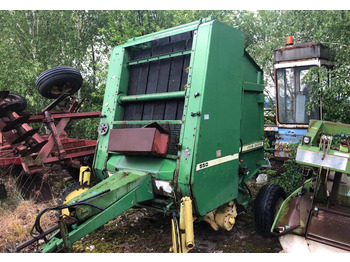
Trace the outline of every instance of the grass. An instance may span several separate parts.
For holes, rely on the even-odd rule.
[[[33,200],[25,200],[16,186],[16,180],[6,171],[0,170],[0,183],[4,184],[7,192],[7,198],[3,200],[0,200],[0,253],[7,252],[6,248],[13,248],[19,244],[31,238],[30,231],[35,221],[36,217],[40,211],[49,206],[56,205],[52,201],[45,203],[38,203]],[[51,212],[44,215],[41,220],[41,225],[44,230],[47,229],[55,224],[57,219],[54,213]]]
[[[31,238],[30,231],[34,223],[36,216],[43,209],[48,206],[44,204],[34,204],[32,200],[27,200],[21,202],[13,211],[5,205],[0,209],[0,252],[7,252],[6,249],[10,247],[13,248],[19,244]],[[42,228],[47,228],[53,226],[56,219],[51,215],[43,216],[41,222]]]

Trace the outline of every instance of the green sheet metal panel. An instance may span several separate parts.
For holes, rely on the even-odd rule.
[[[239,149],[242,84],[242,62],[244,37],[242,32],[216,21],[201,25],[198,29],[194,52],[193,69],[191,83],[190,99],[187,110],[186,119],[186,124],[191,121],[197,124],[193,127],[185,128],[185,137],[195,143],[189,146],[189,151],[193,157],[192,164],[182,156],[180,162],[180,176],[185,182],[190,172],[190,180],[192,196],[195,200],[195,206],[198,214],[202,215],[237,197],[238,191],[237,183],[238,179],[238,157]],[[181,169],[184,161],[188,161],[186,170]],[[199,96],[194,99],[194,92],[199,92]],[[201,115],[190,115],[197,112]],[[186,145],[183,150],[187,149]]]
[[[129,86],[129,70],[128,66],[129,58],[129,54],[133,48],[139,49],[140,48],[144,48],[152,41],[195,30],[205,19],[165,30],[144,36],[133,38],[123,45],[115,47],[112,52],[109,65],[105,94],[101,114],[102,118],[100,123],[107,123],[110,129],[112,129],[116,121],[123,121],[124,107],[118,100],[118,96],[127,94]],[[109,131],[104,135],[99,135],[94,162],[94,172],[101,181],[107,177],[107,162],[110,154],[107,152],[109,137]],[[108,171],[114,171],[113,167]]]
[[[321,167],[329,169],[330,171],[334,171],[342,173],[350,174],[350,152],[345,152],[349,150],[340,150],[340,139],[343,139],[350,134],[350,125],[337,122],[333,122],[317,120],[310,120],[307,136],[310,137],[310,143],[306,144],[303,142],[298,147],[296,155],[296,163],[313,167]],[[328,144],[325,144],[325,148],[323,148],[323,143],[321,142],[322,136],[327,136],[332,147],[328,148]]]
[[[253,177],[257,172],[261,166],[261,162],[256,160],[264,160],[264,154],[263,148],[264,144],[264,135],[263,131],[264,123],[263,107],[264,97],[263,92],[264,88],[263,81],[263,73],[260,68],[249,55],[249,54],[245,52],[243,58],[242,64],[243,70],[243,88],[242,103],[241,126],[241,133],[240,140],[241,138],[240,160],[244,162],[240,165],[249,168],[249,173],[245,178],[246,181]]]
[[[122,46],[118,46],[113,49],[110,60],[105,93],[102,107],[100,124],[104,123],[108,124],[109,129],[113,128],[113,121],[121,119],[122,111],[121,106],[122,105],[118,104],[117,97],[118,92],[119,92],[127,87],[128,78],[129,76],[128,71],[126,65],[128,58],[124,48]],[[104,172],[106,163],[108,156],[108,152],[107,152],[109,137],[109,131],[106,135],[99,135],[98,140],[94,162],[94,171],[99,179],[103,179],[107,177],[107,174]]]
[[[173,178],[174,171],[176,167],[176,161],[171,159],[162,158],[151,156],[137,156],[117,154],[111,154],[111,155],[107,162],[107,170],[137,170],[145,172],[152,174],[154,178],[164,180],[172,180]]]

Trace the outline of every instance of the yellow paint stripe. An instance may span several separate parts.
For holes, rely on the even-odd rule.
[[[238,152],[237,154],[225,156],[220,158],[215,159],[200,163],[196,165],[196,171],[202,170],[210,167],[214,166],[231,161],[237,159],[238,159]]]

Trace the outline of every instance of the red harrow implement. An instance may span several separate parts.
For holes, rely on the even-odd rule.
[[[0,91],[0,167],[12,165],[21,165],[25,174],[31,176],[31,175],[43,172],[46,166],[52,164],[57,163],[65,167],[79,168],[86,157],[93,156],[97,142],[93,140],[85,140],[77,138],[69,138],[66,133],[65,129],[71,120],[101,117],[99,112],[78,112],[82,102],[80,102],[72,96],[72,92],[77,91],[80,87],[71,88],[71,81],[69,81],[69,72],[62,76],[58,74],[62,72],[62,67],[57,67],[61,70],[57,72],[57,68],[47,70],[37,78],[37,89],[39,93],[48,98],[56,98],[38,114],[32,114],[27,112],[23,112],[26,106],[26,99],[20,95],[12,94],[8,91]],[[42,123],[46,126],[47,134],[39,134],[39,130],[31,127],[31,123]],[[57,112],[58,106],[61,102],[65,102],[65,108]],[[55,73],[57,75],[47,75],[47,71]],[[57,81],[61,81],[61,86],[57,85]],[[73,85],[78,85],[82,83],[73,83]],[[62,87],[57,90],[57,86]],[[65,70],[69,67],[63,67]],[[41,84],[38,80],[42,80]]]

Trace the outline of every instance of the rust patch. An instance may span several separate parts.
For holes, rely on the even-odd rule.
[[[127,172],[123,172],[123,173],[119,180],[123,179],[129,175],[129,173]]]

